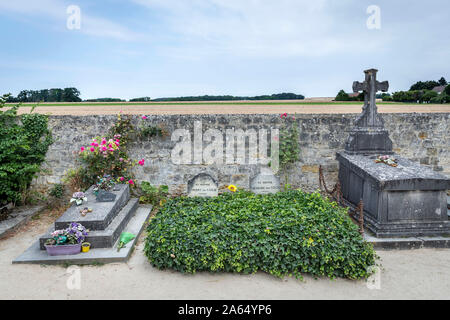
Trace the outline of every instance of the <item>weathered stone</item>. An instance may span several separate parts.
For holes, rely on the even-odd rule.
[[[226,128],[247,129],[242,121],[243,115],[154,115],[149,118],[152,124],[166,123],[169,134],[165,139],[151,139],[143,146],[141,140],[129,145],[129,154],[132,159],[150,159],[143,168],[139,166],[133,167],[133,172],[139,181],[148,181],[155,185],[168,184],[171,190],[183,189],[186,193],[186,180],[205,169],[188,164],[178,165],[173,163],[170,154],[175,142],[170,142],[170,134],[177,129],[186,129],[192,132],[194,121],[202,121],[205,129],[217,129],[223,132]],[[430,165],[443,168],[443,173],[450,176],[450,140],[449,135],[450,113],[396,113],[394,114],[380,114],[385,123],[385,127],[390,133],[395,146],[395,152],[409,159],[419,159],[427,157],[427,148],[437,148],[437,155],[430,159]],[[65,147],[70,144],[75,151],[89,143],[91,139],[105,132],[117,119],[115,115],[65,116],[49,116],[49,125],[56,140],[47,153],[47,161],[51,161],[50,165],[44,167],[52,170],[41,172],[39,177],[32,181],[35,186],[47,186],[49,182],[59,183],[65,171],[77,166],[76,155]],[[348,133],[357,117],[353,114],[296,114],[296,120],[299,126],[300,142],[300,160],[294,165],[300,173],[303,165],[320,164],[324,165],[335,163],[335,159],[326,157],[322,150],[334,154],[344,148]],[[207,172],[217,178],[221,172],[228,175],[239,174],[247,175],[248,179],[257,173],[255,166],[238,164],[223,164]],[[308,172],[303,174],[290,174],[289,181],[292,185],[313,191],[318,188],[317,174]],[[245,115],[245,117],[252,119],[252,124],[260,128],[277,128],[282,124],[279,115],[264,114],[266,115]],[[141,120],[139,115],[133,115],[132,120],[133,125],[137,125]],[[327,175],[327,184],[331,185],[335,183],[332,179],[333,175]],[[427,134],[428,138],[422,140],[418,137],[421,132]],[[167,178],[170,176],[180,176],[183,180]],[[67,151],[67,155],[63,157],[59,156],[62,151]],[[323,139],[330,134],[329,141]],[[219,184],[226,182],[219,179]]]
[[[210,175],[205,173],[200,173],[188,181],[188,197],[214,197],[218,196],[218,184],[214,178]]]
[[[272,174],[268,170],[257,175],[251,179],[250,184],[250,190],[256,194],[265,194],[276,193],[280,191],[280,182],[279,178]]]

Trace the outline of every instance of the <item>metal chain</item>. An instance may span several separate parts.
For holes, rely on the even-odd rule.
[[[335,199],[339,205],[351,209],[343,203],[343,196],[339,180],[335,185],[332,191],[329,191],[324,177],[323,170],[322,166],[320,164],[319,169],[319,186],[321,190],[324,189],[326,193]],[[362,198],[354,211],[355,216],[358,212],[359,217],[358,222],[359,227],[359,231],[362,236],[364,235],[364,204]]]

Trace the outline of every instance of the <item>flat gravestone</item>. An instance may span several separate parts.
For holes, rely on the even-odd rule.
[[[280,191],[280,182],[279,178],[272,174],[268,173],[261,173],[257,175],[250,181],[250,188],[253,193],[258,194],[267,194],[276,193]]]
[[[99,202],[114,202],[116,198],[116,194],[103,190],[99,190],[96,200]],[[112,191],[118,191],[121,189],[117,190],[118,189],[114,190]]]
[[[218,196],[218,185],[214,178],[213,178],[208,174],[202,173],[195,176],[195,177],[188,181],[188,197],[214,197]]]

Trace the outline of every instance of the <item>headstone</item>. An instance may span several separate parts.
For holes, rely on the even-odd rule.
[[[197,175],[188,181],[188,197],[214,197],[218,196],[218,185],[215,179],[211,175],[204,173],[202,173]]]
[[[375,95],[378,90],[387,91],[389,82],[376,82],[376,69],[365,70],[366,78],[364,83],[355,82],[353,86],[355,91],[364,91],[365,97],[365,102],[362,113],[356,121],[355,126],[350,132],[346,145],[345,152],[337,152],[337,158],[339,165],[339,180],[343,197],[347,202],[355,207],[362,199],[364,207],[364,222],[366,227],[374,233],[377,238],[401,237],[444,236],[450,234],[450,222],[446,214],[446,192],[450,187],[450,181],[447,177],[402,157],[395,155],[398,162],[397,168],[376,161],[379,155],[393,154],[391,141],[382,119],[377,112],[375,101]]]
[[[392,154],[392,142],[389,137],[388,131],[384,127],[384,123],[377,111],[376,100],[376,95],[377,91],[381,91],[385,92],[389,89],[389,85],[388,81],[380,82],[376,78],[378,70],[374,69],[365,70],[365,81],[361,83],[356,81],[353,84],[353,92],[363,91],[365,100],[362,112],[355,122],[355,127],[351,130],[346,143],[345,149],[347,153],[355,154],[368,153],[374,154],[379,153],[388,154]]]
[[[257,175],[250,181],[250,188],[253,193],[258,194],[267,194],[276,193],[280,191],[280,182],[279,178],[274,175],[270,173],[265,172]]]
[[[103,190],[99,190],[96,199],[99,202],[114,202],[116,198],[116,194]]]

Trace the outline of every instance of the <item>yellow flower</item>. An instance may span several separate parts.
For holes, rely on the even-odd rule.
[[[237,187],[233,185],[229,185],[228,188],[231,192],[236,192],[237,191]]]

